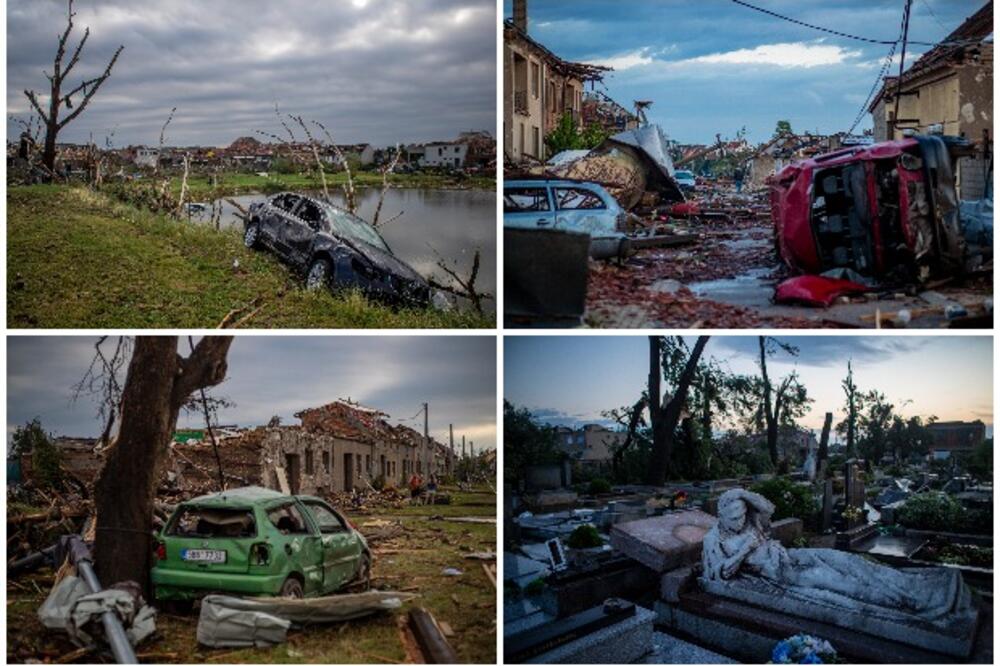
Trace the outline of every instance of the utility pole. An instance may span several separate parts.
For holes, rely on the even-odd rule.
[[[425,473],[430,474],[431,468],[431,459],[428,458],[430,449],[428,418],[428,403],[423,403],[424,415],[424,434],[425,456]]]
[[[449,437],[450,457],[449,462],[453,463],[454,459],[455,450],[454,443],[453,424],[449,424]],[[447,465],[447,471],[449,474],[454,470],[450,469],[451,465]]]
[[[901,87],[905,64],[906,47],[908,36],[908,30],[912,0],[906,0],[906,4],[904,8],[902,48],[901,51],[899,71],[897,82],[897,87],[894,106],[894,112],[892,124],[892,139],[896,138],[895,134],[899,121],[899,106],[901,94]]]
[[[463,433],[462,438],[462,459],[464,460],[466,457],[466,447],[465,436]]]

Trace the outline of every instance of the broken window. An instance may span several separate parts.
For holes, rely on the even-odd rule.
[[[356,454],[356,460],[357,478],[361,478],[362,475],[361,454]]]
[[[532,144],[533,154],[536,158],[541,156],[540,139],[540,131],[538,127],[534,126],[532,128]]]
[[[529,212],[540,212],[549,210],[549,201],[545,187],[504,187],[504,213]]]
[[[372,473],[371,472],[371,459],[370,455],[366,455],[365,458],[365,469],[368,474]]]
[[[289,503],[269,510],[267,513],[268,519],[271,523],[275,527],[284,534],[307,534],[308,532],[305,521],[297,506],[293,503]]]
[[[305,474],[314,474],[313,456],[313,452],[311,448],[307,448],[305,452]]]
[[[310,228],[316,231],[325,228],[323,212],[315,203],[305,200],[299,209],[298,216],[304,220],[308,224]]]
[[[171,536],[198,538],[236,538],[253,537],[257,534],[253,512],[248,509],[231,509],[184,507],[175,516],[167,534]]]
[[[307,503],[308,508],[315,520],[322,534],[329,534],[344,531],[346,527],[335,513],[325,506],[318,503]]]
[[[330,463],[331,459],[329,451],[324,451],[322,454],[322,461],[324,470],[328,475],[331,471],[330,467]]]
[[[598,195],[591,191],[585,189],[573,188],[556,188],[555,195],[558,209],[562,210],[597,209],[603,209],[606,207],[603,201]]]
[[[540,69],[538,63],[533,62],[531,65],[531,89],[533,98],[539,98]]]

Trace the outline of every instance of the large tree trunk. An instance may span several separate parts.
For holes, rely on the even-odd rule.
[[[772,409],[772,388],[767,371],[766,358],[766,342],[765,337],[759,335],[759,349],[764,398],[764,415],[766,423],[766,436],[769,455],[772,465],[777,466],[778,460],[777,447],[778,425],[775,413]]]
[[[653,437],[653,449],[647,473],[646,484],[658,486],[665,482],[669,465],[673,436],[681,416],[687,397],[688,390],[693,379],[703,350],[710,336],[699,336],[680,378],[674,395],[667,401],[659,396],[661,368],[660,364],[661,352],[660,337],[650,336],[649,402]]]
[[[817,463],[820,464],[826,461],[828,457],[828,445],[833,415],[831,412],[826,412],[825,418],[820,440]]]
[[[212,336],[203,338],[188,358],[182,358],[177,354],[178,342],[176,337],[138,336],[122,393],[121,423],[117,439],[109,448],[105,463],[95,483],[96,527],[95,568],[103,586],[127,580],[139,582],[149,599],[149,573],[152,563],[151,537],[154,494],[175,428],[180,408],[194,390],[221,382],[227,370],[226,357],[233,338]]]

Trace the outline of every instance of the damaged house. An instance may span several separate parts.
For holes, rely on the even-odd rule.
[[[450,474],[454,466],[454,456],[448,448],[408,427],[389,425],[383,412],[346,400],[338,400],[328,404],[300,411],[295,416],[301,420],[301,425],[257,427],[219,441],[219,452],[228,483],[259,486],[299,494],[323,495],[328,493],[402,486],[414,471],[425,476],[429,474]],[[210,489],[216,485],[217,471],[212,443],[172,446],[172,467],[168,472],[168,479],[182,491]]]
[[[946,135],[964,137],[975,147],[975,154],[961,158],[956,174],[957,184],[961,200],[983,199],[992,161],[993,64],[993,4],[991,0],[937,45],[925,53],[903,72],[902,81],[897,77],[886,77],[881,89],[867,108],[873,117],[875,142],[901,138],[907,129],[925,135],[935,129]]]
[[[563,60],[528,35],[527,7],[526,0],[514,0],[513,19],[504,22],[503,76],[504,146],[507,160],[519,164],[532,161],[544,162],[548,156],[543,138],[556,126],[563,115],[568,114],[573,118],[578,128],[583,129],[583,98],[585,82],[600,80],[609,68]]]

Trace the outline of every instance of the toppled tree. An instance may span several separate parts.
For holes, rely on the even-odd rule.
[[[649,358],[648,395],[653,444],[651,459],[647,471],[646,484],[657,486],[662,485],[667,477],[674,437],[686,403],[688,391],[696,376],[699,361],[710,336],[699,336],[693,348],[689,349],[681,336],[669,339],[659,336],[649,336]],[[661,396],[661,377],[680,368],[668,391]]]
[[[128,580],[137,581],[149,597],[149,572],[152,564],[151,535],[155,486],[159,479],[180,411],[195,391],[220,383],[225,377],[232,336],[205,336],[186,358],[179,355],[177,336],[141,336],[136,338],[121,396],[121,421],[117,436],[107,450],[106,460],[95,482],[94,493],[97,512],[95,558],[98,577],[105,586]]]
[[[44,110],[36,92],[32,90],[25,90],[24,93],[44,124],[46,129],[42,159],[42,165],[51,176],[55,171],[56,145],[58,133],[67,125],[81,114],[106,80],[110,77],[112,69],[125,46],[120,45],[101,74],[91,79],[86,79],[68,92],[63,92],[64,84],[78,61],[89,36],[89,28],[85,29],[83,36],[64,69],[63,60],[66,54],[67,41],[74,26],[73,0],[68,0],[68,17],[66,29],[60,37],[53,63],[53,74],[44,73],[50,82],[48,111]],[[71,112],[60,119],[60,110],[64,107]],[[82,99],[74,103],[72,98],[77,95],[82,95]]]

